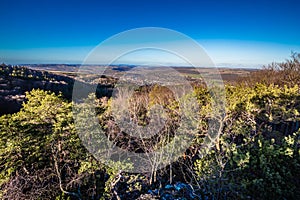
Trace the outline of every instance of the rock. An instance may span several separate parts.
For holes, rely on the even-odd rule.
[[[195,194],[193,189],[190,185],[185,183],[178,182],[174,184],[167,184],[164,188],[152,190],[149,190],[148,193],[149,194],[155,197],[156,196],[163,200],[196,200],[201,199],[200,197]]]

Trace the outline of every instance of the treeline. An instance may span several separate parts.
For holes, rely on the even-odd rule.
[[[283,85],[290,86],[299,85],[300,83],[300,53],[292,52],[291,57],[291,58],[286,60],[285,62],[277,63],[273,63],[266,66],[263,66],[262,70],[259,70],[251,73],[248,77],[244,78],[240,78],[237,82],[240,83],[244,83],[250,86],[252,86],[256,84],[257,83],[262,83],[268,85],[273,84],[281,86],[285,86]]]
[[[211,98],[209,89],[198,86],[194,88],[194,95],[200,107],[197,133],[192,144],[176,162],[161,169],[154,173],[127,173],[119,169],[120,165],[126,167],[122,162],[107,166],[96,159],[86,150],[75,130],[72,108],[75,105],[84,107],[86,105],[66,101],[61,96],[41,90],[35,90],[26,93],[27,100],[20,112],[10,115],[3,115],[0,119],[0,183],[2,199],[161,199],[300,199],[300,132],[299,128],[300,114],[300,92],[298,79],[299,73],[299,54],[293,54],[291,59],[283,63],[274,64],[260,72],[256,72],[247,79],[243,79],[238,83],[225,86],[226,94],[226,116],[222,119],[223,126],[220,136],[213,147],[202,156],[203,150],[202,145],[208,130],[208,120],[211,116]],[[91,96],[90,100],[94,102],[99,123],[105,134],[115,145],[132,152],[141,152],[146,153],[158,148],[171,140],[177,127],[178,119],[178,106],[171,92],[166,88],[159,86],[150,86],[136,91],[130,100],[129,116],[142,126],[149,123],[149,107],[156,104],[161,104],[166,110],[166,126],[154,140],[144,142],[123,132],[117,126],[112,112],[113,106],[111,101],[108,97],[98,98]],[[273,77],[264,77],[272,73]]]

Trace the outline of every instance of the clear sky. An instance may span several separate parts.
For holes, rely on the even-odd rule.
[[[89,0],[0,0],[0,62],[5,62],[10,64],[25,63],[81,63],[90,50],[104,40],[113,35],[126,30],[141,27],[161,27],[173,29],[189,36],[198,41],[205,49],[217,65],[232,66],[249,66],[255,67],[275,61],[281,61],[289,57],[291,51],[300,52],[300,11],[300,0],[294,0],[247,0],[222,0],[218,1],[212,0],[203,1],[199,0],[122,0],[97,0],[93,1]]]

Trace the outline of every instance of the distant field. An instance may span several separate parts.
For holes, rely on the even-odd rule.
[[[29,65],[28,67],[35,69],[48,71],[57,74],[72,77],[76,76],[80,65]],[[117,78],[122,76],[128,71],[136,66],[128,66],[124,65],[120,66],[110,66],[98,65],[90,66],[86,66],[84,67],[87,74],[93,73],[93,69],[98,68],[105,68],[104,75],[115,77]],[[235,81],[239,78],[246,77],[252,72],[257,71],[257,69],[242,69],[222,68],[218,68],[219,72],[221,76],[224,81],[229,82]],[[196,80],[201,78],[203,74],[208,75],[213,75],[215,71],[210,68],[204,68],[182,67],[172,67],[183,75],[192,79]],[[164,67],[153,67],[153,69],[160,70],[165,71]],[[145,67],[146,71],[150,70],[150,67]]]

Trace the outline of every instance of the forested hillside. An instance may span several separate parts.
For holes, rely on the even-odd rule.
[[[251,76],[225,86],[226,94],[226,115],[223,120],[223,126],[220,137],[212,148],[202,157],[200,155],[203,138],[207,133],[207,124],[210,117],[211,101],[210,90],[203,86],[194,86],[194,93],[200,108],[198,130],[192,145],[178,160],[154,173],[129,173],[119,170],[117,162],[115,167],[109,167],[95,159],[85,148],[75,130],[72,108],[75,103],[69,101],[61,95],[39,89],[35,89],[26,93],[26,100],[19,112],[11,114],[2,115],[0,119],[0,199],[7,199],[127,199],[265,199],[300,199],[300,79],[300,54],[293,54],[292,58],[283,63],[274,63],[257,72],[251,73]],[[170,94],[164,87],[154,85],[138,91],[132,100],[130,105],[140,105],[130,107],[129,112],[136,117],[140,124],[147,123],[147,110],[151,104],[160,103],[167,109],[168,124],[169,128],[164,129],[158,139],[145,144],[125,134],[115,126],[112,111],[111,100],[107,97],[97,98],[91,97],[95,103],[99,122],[107,137],[112,138],[116,145],[132,152],[147,152],[157,148],[173,136],[173,132],[177,122],[177,107]],[[149,105],[144,104],[139,98],[149,98]]]
[[[42,70],[36,70],[21,66],[13,66],[4,64],[0,64],[0,115],[5,114],[11,114],[19,111],[25,99],[25,92],[30,91],[34,89],[39,89],[47,91],[51,91],[58,95],[61,93],[63,98],[71,101],[74,81],[74,78],[66,76],[67,75],[56,74]],[[112,86],[111,81],[107,83],[103,83],[98,87],[96,92],[99,97],[104,95],[109,96]],[[86,84],[82,81],[83,86]]]
[[[74,80],[65,76],[61,76],[43,71],[35,70],[20,66],[13,66],[2,64],[0,67],[0,114],[4,114],[13,113],[19,111],[25,98],[25,92],[34,89],[40,89],[53,91],[57,94],[62,93],[66,99],[71,99],[72,91],[72,87]]]

